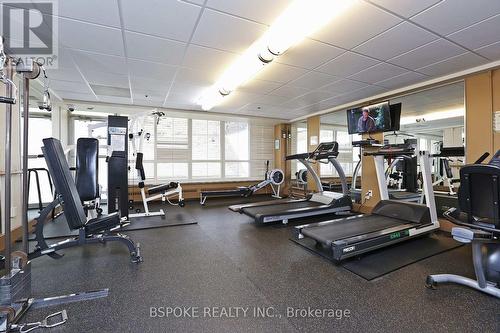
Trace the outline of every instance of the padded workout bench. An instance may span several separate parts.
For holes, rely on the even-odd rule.
[[[42,149],[50,174],[53,180],[56,191],[58,194],[55,200],[44,209],[36,219],[36,228],[35,232],[37,244],[35,250],[28,255],[29,260],[43,255],[47,255],[57,260],[63,256],[56,252],[62,249],[89,244],[98,243],[105,243],[108,241],[118,241],[124,243],[128,248],[132,262],[137,263],[142,261],[140,254],[139,244],[136,245],[128,236],[120,234],[114,231],[122,226],[120,216],[116,213],[108,215],[103,215],[88,221],[79,195],[74,181],[70,173],[70,169],[65,157],[63,149],[59,140],[53,138],[43,139],[44,146]],[[44,223],[53,209],[59,205],[62,206],[67,223],[70,230],[79,230],[79,235],[51,245],[47,244],[43,234]]]

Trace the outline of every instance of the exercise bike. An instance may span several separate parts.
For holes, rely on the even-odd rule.
[[[244,186],[231,190],[207,191],[200,191],[200,204],[204,205],[208,197],[228,197],[232,196],[249,197],[259,190],[267,186],[270,186],[273,192],[272,197],[276,198],[281,199],[280,192],[280,188],[285,178],[283,171],[281,169],[277,169],[269,170],[269,161],[266,161],[266,168],[265,179],[261,182],[257,184],[250,186]]]
[[[434,289],[439,283],[454,283],[464,285],[486,293],[500,299],[500,185],[500,151],[499,149],[488,164],[481,164],[490,155],[486,153],[474,164],[461,167],[460,174],[461,186],[458,193],[459,209],[453,207],[443,214],[448,220],[457,225],[452,230],[452,235],[454,239],[462,243],[470,243],[472,247],[472,256],[476,280],[457,275],[449,274],[428,275],[426,283],[426,287]]]

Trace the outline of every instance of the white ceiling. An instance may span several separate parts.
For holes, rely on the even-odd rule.
[[[500,59],[500,0],[360,0],[351,10],[308,39],[290,50],[212,111],[291,119],[405,86]],[[65,0],[59,2],[59,42],[60,46],[59,69],[49,71],[53,90],[64,99],[129,104],[199,110],[195,102],[203,90],[211,85],[231,62],[266,31],[268,26],[291,1],[285,0],[185,0]],[[131,98],[96,95],[90,86],[96,84],[130,89]]]

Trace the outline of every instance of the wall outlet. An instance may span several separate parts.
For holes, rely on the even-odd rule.
[[[373,191],[372,190],[368,190],[365,195],[365,200],[367,200],[371,199],[373,195]]]
[[[15,218],[17,215],[17,207],[13,206],[11,208],[11,218]]]

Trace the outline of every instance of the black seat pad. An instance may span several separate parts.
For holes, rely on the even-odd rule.
[[[108,215],[104,216],[92,219],[93,220],[88,221],[85,227],[86,234],[93,234],[98,233],[103,231],[107,231],[119,225],[120,225],[120,218],[118,213]]]
[[[171,183],[165,184],[160,185],[152,187],[148,189],[148,194],[152,194],[161,193],[165,192],[171,189],[174,189],[178,187],[178,183],[172,182]]]

